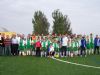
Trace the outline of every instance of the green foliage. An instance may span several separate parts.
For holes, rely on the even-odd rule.
[[[68,34],[72,34],[71,23],[67,15],[63,15],[59,10],[55,10],[52,14],[53,20],[53,33],[59,34],[63,34],[67,33]],[[45,35],[49,33],[49,27],[50,25],[46,17],[42,11],[36,11],[34,14],[33,19],[32,17],[33,29],[33,33],[37,34],[41,34],[39,35],[44,34]]]
[[[42,11],[36,11],[34,14],[34,18],[32,19],[33,27],[33,33],[38,34],[45,34],[45,35],[49,33],[49,27],[50,25],[46,17]]]
[[[53,33],[60,34],[65,34],[63,33],[72,34],[72,30],[70,26],[71,24],[70,19],[69,21],[68,16],[64,15],[57,9],[58,10],[54,10],[53,14],[52,12],[53,22]]]

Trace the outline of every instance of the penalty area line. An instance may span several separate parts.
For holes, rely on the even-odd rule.
[[[84,67],[91,68],[100,69],[100,67],[93,66],[89,65],[87,65],[76,63],[71,62],[62,60],[61,59],[53,58],[51,59],[55,60],[66,63],[75,65]]]

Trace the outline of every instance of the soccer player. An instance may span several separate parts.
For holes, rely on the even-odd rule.
[[[24,48],[23,53],[24,56],[28,55],[27,54],[27,40],[28,39],[24,38],[23,43]]]
[[[57,40],[54,40],[53,45],[55,53],[55,55],[59,55],[59,43],[58,45]]]
[[[49,57],[54,57],[54,48],[52,42],[49,47]]]
[[[46,38],[47,48],[47,57],[49,54],[49,48],[51,43],[52,43],[49,37]]]
[[[68,50],[67,55],[70,56],[71,50],[71,38],[69,36],[68,41],[67,52]]]
[[[24,37],[23,39],[21,35],[19,47],[19,55],[23,55],[24,54],[23,49],[24,51],[24,43],[23,45],[24,41],[23,43]]]
[[[77,39],[78,45],[78,55],[82,54],[81,53],[80,51],[81,49],[81,40],[80,36],[76,37],[79,39]]]
[[[73,38],[71,41],[71,48],[70,53],[70,57],[73,57],[75,52],[75,42]]]
[[[99,50],[100,39],[99,38],[97,34],[94,40],[94,54],[96,54],[96,51],[98,55],[100,53]]]
[[[91,54],[93,54],[94,48],[94,43],[93,38],[93,34],[91,32],[90,37],[90,44]]]
[[[87,42],[86,45],[87,51],[86,49],[86,54],[89,54],[89,56],[91,51],[90,50],[90,41],[89,36],[87,36],[86,41]]]
[[[27,53],[25,54],[30,55],[31,55],[31,40],[30,36],[27,36],[27,41],[26,39],[27,44],[26,45],[27,49]]]
[[[84,35],[81,40],[81,56],[85,56],[86,58],[86,40]]]
[[[75,38],[74,42],[75,46],[74,49],[74,53],[77,57],[78,53],[79,43],[78,42],[78,38]]]
[[[27,56],[26,55],[27,48],[26,50],[27,46],[26,48],[27,43],[26,39],[22,34],[20,41],[20,45],[19,50],[20,48],[19,55]]]
[[[36,55],[35,43],[37,42],[37,38],[35,34],[34,33],[31,37],[31,45],[32,51],[32,55]]]
[[[46,58],[47,53],[46,55],[47,49],[47,43],[44,37],[43,40],[41,44],[42,44],[42,49],[43,53],[41,54],[43,57],[43,54]]]

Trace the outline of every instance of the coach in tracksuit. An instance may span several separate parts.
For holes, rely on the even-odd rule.
[[[99,50],[100,40],[98,36],[97,34],[94,40],[94,53],[95,55],[97,51],[97,54],[99,54]]]
[[[83,36],[81,40],[81,56],[86,56],[86,40],[84,36]]]

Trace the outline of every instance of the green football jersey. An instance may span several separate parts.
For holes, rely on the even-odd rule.
[[[27,49],[30,49],[31,47],[31,40],[29,39],[27,39],[27,46],[26,44]]]
[[[59,48],[59,45],[57,43],[53,43],[54,48]]]
[[[42,42],[42,47],[45,47],[46,49],[47,43],[46,41],[45,41]]]
[[[94,46],[93,42],[94,44],[93,39],[91,36],[90,41],[90,47],[92,50]]]
[[[47,42],[47,46],[50,46],[51,41],[49,40],[45,41]]]
[[[19,50],[24,50],[23,39],[20,39]]]

